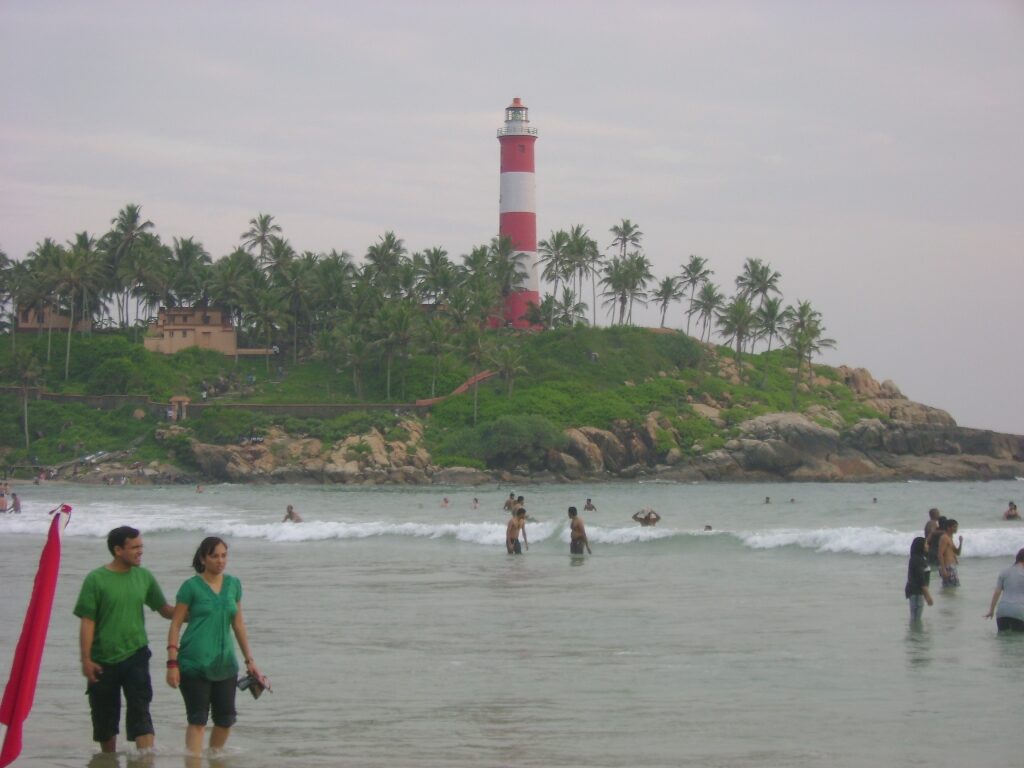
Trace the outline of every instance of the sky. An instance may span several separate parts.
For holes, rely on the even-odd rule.
[[[512,98],[521,96],[540,135],[536,147],[538,235],[582,223],[603,247],[611,244],[610,227],[626,218],[638,224],[657,278],[678,273],[691,253],[707,258],[722,291],[729,295],[746,258],[761,258],[779,271],[785,301],[810,300],[838,345],[822,361],[866,368],[879,380],[891,379],[911,398],[948,411],[964,426],[1024,434],[1024,0],[771,0],[688,2],[490,2],[259,2],[72,2],[5,0],[0,5],[0,250],[20,259],[46,236],[64,242],[83,229],[101,235],[126,203],[138,203],[163,240],[195,236],[215,259],[232,251],[256,213],[271,213],[297,251],[347,250],[358,257],[388,229],[403,238],[410,252],[443,245],[455,259],[497,234],[499,173],[497,129]],[[683,328],[685,305],[676,304],[667,324]],[[654,305],[633,317],[657,326]]]

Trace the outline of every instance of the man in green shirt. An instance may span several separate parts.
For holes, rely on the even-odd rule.
[[[140,532],[128,525],[111,530],[106,541],[113,558],[111,562],[90,572],[85,579],[73,612],[80,620],[80,641],[82,672],[88,681],[87,690],[92,716],[94,740],[100,743],[103,752],[115,752],[120,719],[121,690],[125,695],[127,737],[140,750],[151,749],[154,744],[154,730],[149,710],[152,694],[149,666],[150,653],[143,612],[144,604],[168,620],[173,613],[152,573],[140,566],[144,548]]]

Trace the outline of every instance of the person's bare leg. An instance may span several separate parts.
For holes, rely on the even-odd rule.
[[[136,747],[138,750],[153,749],[155,742],[155,734],[145,734],[137,737],[135,741]]]
[[[109,739],[100,743],[100,748],[103,753],[111,753],[116,751],[117,736],[115,735]]]
[[[190,755],[197,756],[201,755],[203,747],[203,740],[205,732],[205,726],[188,724],[186,731],[186,750]]]
[[[209,745],[211,749],[222,749],[226,743],[230,733],[230,727],[226,728],[214,725],[212,731]]]

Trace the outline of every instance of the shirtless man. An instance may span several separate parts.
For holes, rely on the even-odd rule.
[[[958,532],[958,524],[956,520],[948,519],[944,533],[939,539],[939,571],[943,587],[960,587],[957,568],[958,557],[962,550],[963,537],[959,536],[957,545],[953,545],[953,536]]]
[[[642,510],[635,513],[631,518],[644,527],[650,527],[655,526],[660,519],[660,515],[651,508],[647,507]]]
[[[515,512],[508,522],[506,533],[506,547],[508,554],[522,554],[523,546],[528,550],[528,544],[526,530],[526,512],[525,508],[519,507]],[[522,535],[522,546],[519,539],[520,531]]]
[[[584,506],[584,511],[596,511],[596,506],[592,502],[591,498],[588,497]]]
[[[1002,517],[1006,520],[1020,520],[1021,518],[1016,505],[1014,501],[1010,501],[1008,508]]]
[[[929,517],[924,529],[924,538],[928,541],[939,526],[939,520],[941,513],[938,508],[931,508],[928,513]]]
[[[508,498],[504,501],[503,509],[506,511],[512,512],[514,508],[515,500],[515,493],[511,492]]]
[[[585,547],[588,554],[592,554],[587,537],[584,524],[582,518],[579,518],[577,510],[574,506],[568,507],[568,515],[570,522],[570,553],[574,555],[582,555]]]
[[[293,522],[298,523],[302,522],[302,518],[298,513],[294,511],[293,506],[289,504],[286,509],[286,513],[282,521],[283,522]]]

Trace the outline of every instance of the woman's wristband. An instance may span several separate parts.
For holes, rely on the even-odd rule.
[[[179,665],[177,660],[168,660],[166,663],[167,669],[178,669]]]

